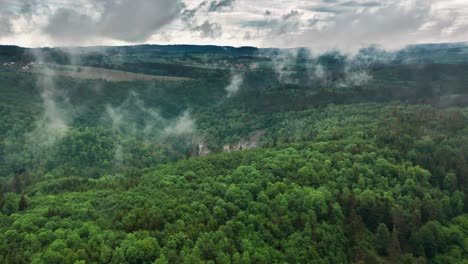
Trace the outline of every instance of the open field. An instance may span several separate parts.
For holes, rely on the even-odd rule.
[[[93,67],[78,66],[62,65],[55,65],[51,66],[49,65],[47,66],[37,66],[32,68],[31,72],[38,74],[53,76],[67,77],[79,79],[100,79],[108,81],[112,81],[116,82],[123,81],[148,80],[180,81],[192,80],[190,78],[182,77],[150,75],[146,74],[141,74],[109,69]]]

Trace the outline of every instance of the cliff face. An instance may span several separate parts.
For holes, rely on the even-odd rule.
[[[201,138],[197,138],[192,142],[193,146],[191,155],[192,157],[197,156],[206,156],[210,154],[211,152],[207,145],[208,145],[205,139]]]
[[[251,133],[250,133],[248,137],[242,138],[235,144],[227,144],[223,146],[223,152],[232,152],[242,150],[251,149],[257,147],[261,139],[264,135],[267,132],[264,130],[258,130]]]
[[[207,146],[205,142],[201,141],[199,141],[197,147],[198,147],[198,151],[197,155],[200,156],[206,156],[210,154],[211,152]]]
[[[266,131],[264,130],[257,130],[252,132],[246,137],[240,139],[237,143],[231,144],[227,144],[223,146],[221,152],[233,152],[237,151],[250,149],[258,147],[261,139],[265,135]],[[207,141],[204,139],[198,138],[193,144],[192,156],[207,156],[213,152],[208,147]]]

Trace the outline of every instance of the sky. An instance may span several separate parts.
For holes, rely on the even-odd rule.
[[[468,41],[468,0],[463,0],[0,0],[0,44],[29,47],[84,46],[105,45],[162,44],[205,44],[239,46],[278,47],[307,47],[320,51],[338,49],[351,51],[372,45],[376,45],[386,49],[397,49],[410,44],[430,43],[463,42]]]

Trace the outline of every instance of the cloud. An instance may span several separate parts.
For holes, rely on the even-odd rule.
[[[186,9],[182,11],[181,19],[186,29],[192,32],[197,32],[201,38],[209,38],[213,39],[221,37],[223,33],[223,28],[221,24],[215,22],[211,22],[206,19],[202,22],[199,22],[199,18],[207,17],[208,13],[225,11],[226,9],[231,8],[235,0],[220,0],[218,1],[210,1],[212,2],[204,1],[202,2],[192,9]]]
[[[210,2],[209,9],[207,9],[211,12],[218,12],[227,10],[233,7],[233,5],[236,0],[216,0]]]
[[[103,34],[112,38],[128,41],[142,41],[146,40],[156,31],[176,18],[180,13],[183,6],[182,2],[175,0],[126,0],[121,2],[113,1],[107,1],[105,7],[106,10],[101,20],[102,24],[101,30]]]
[[[333,13],[335,14],[340,13],[342,12],[342,8],[333,7],[325,6],[320,6],[316,7],[311,7],[308,9],[315,12],[324,13]]]
[[[43,29],[44,33],[55,39],[60,41],[72,43],[88,38],[93,38],[98,34],[97,29],[94,25],[98,22],[93,20],[91,17],[85,14],[81,14],[71,9],[61,8],[56,10],[54,14],[50,19],[47,26]]]
[[[193,30],[196,31],[200,32],[200,36],[203,38],[217,38],[221,36],[223,32],[222,31],[222,27],[220,24],[216,23],[212,23],[206,20],[200,25],[194,27]]]
[[[352,1],[331,5],[328,13],[335,13],[330,16],[311,18],[308,25],[300,24],[301,29],[291,33],[292,38],[272,38],[267,40],[279,46],[287,46],[294,39],[293,46],[313,47],[317,50],[329,50],[334,49],[355,50],[371,44],[380,44],[386,48],[397,49],[412,43],[429,42],[440,42],[446,39],[455,39],[463,33],[467,32],[467,25],[461,27],[461,14],[453,11],[435,10],[434,1],[410,0],[408,1],[386,1],[381,4],[370,2],[359,3]]]
[[[272,15],[270,11],[265,11],[265,19],[247,21],[242,25],[245,27],[255,27],[259,30],[266,30],[268,35],[275,36],[277,37],[285,34],[290,32],[294,32],[298,30],[301,23],[300,19],[301,15],[297,10],[292,10],[289,12],[284,14],[277,18],[271,18]]]
[[[381,5],[381,3],[373,1],[366,2],[368,1],[363,2],[351,1],[347,1],[345,2],[337,4],[340,6],[349,7],[376,7]]]
[[[7,35],[13,34],[12,27],[9,17],[3,14],[0,14],[0,37]]]
[[[183,3],[179,0],[125,0],[119,1],[99,0],[90,4],[94,13],[89,10],[79,11],[74,8],[58,8],[50,17],[48,22],[43,31],[51,38],[64,43],[74,43],[77,41],[85,39],[98,39],[105,38],[131,42],[140,42],[148,40],[154,33],[178,17],[183,7]]]
[[[283,15],[277,24],[273,27],[273,31],[272,33],[278,34],[282,34],[297,30],[301,22],[300,21],[300,14],[297,10],[293,10],[288,13]]]
[[[33,46],[56,45],[112,45],[146,43],[176,44],[183,43],[229,45],[239,46],[248,45],[264,47],[310,47],[316,50],[348,49],[355,50],[370,44],[378,44],[384,47],[393,49],[416,43],[465,41],[468,34],[468,2],[461,0],[327,0],[302,1],[282,0],[135,0],[84,0],[68,1],[46,0],[0,0],[0,43]]]
[[[304,8],[313,12],[326,13],[338,14],[344,12],[361,8],[366,8],[377,7],[382,6],[382,2],[370,1],[324,1],[320,4],[310,5]]]
[[[15,17],[14,9],[10,7],[9,2],[7,1],[2,1],[0,0],[0,38],[9,35],[13,34],[13,25],[12,21]]]

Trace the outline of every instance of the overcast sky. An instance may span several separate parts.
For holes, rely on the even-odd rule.
[[[47,46],[110,45],[151,43],[160,44],[207,44],[241,46],[276,47],[308,47],[318,50],[340,49],[351,50],[374,44],[390,49],[399,48],[409,44],[435,42],[451,42],[468,41],[468,0],[289,0],[80,0],[0,0],[0,44],[18,45],[30,47]]]

